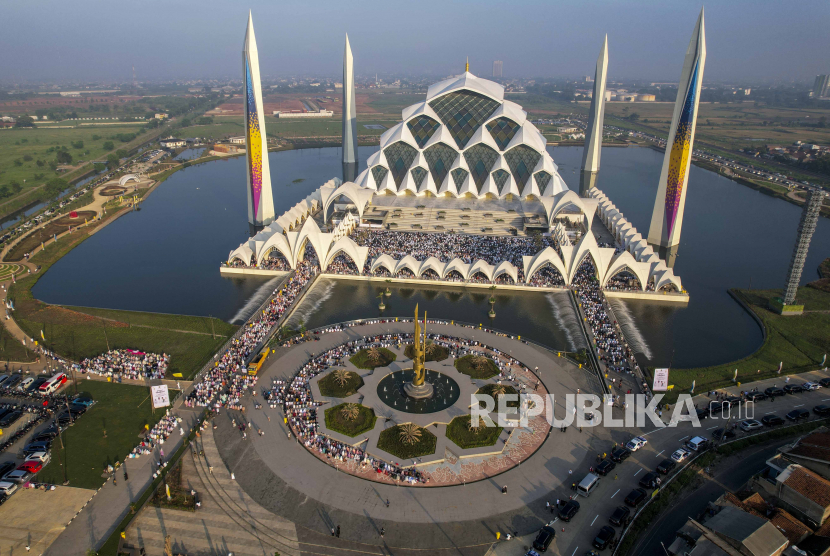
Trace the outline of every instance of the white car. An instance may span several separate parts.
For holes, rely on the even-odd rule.
[[[43,451],[39,452],[32,453],[32,454],[25,458],[25,462],[34,461],[42,463],[45,466],[51,460],[50,453]]]
[[[7,474],[3,478],[3,482],[19,483],[23,483],[27,481],[33,474],[24,470],[20,470],[16,469]]]
[[[12,482],[8,482],[2,481],[4,482],[0,482],[0,495],[10,496],[12,494],[18,489],[18,485]]]
[[[642,437],[635,437],[624,446],[631,451],[634,452],[638,450],[647,444],[647,440]]]
[[[689,457],[690,453],[688,450],[681,448],[671,454],[670,459],[676,463],[680,463],[684,461]]]
[[[763,424],[759,421],[754,419],[750,419],[744,421],[740,423],[740,427],[743,431],[748,432],[763,428]]]
[[[806,391],[812,391],[821,388],[821,385],[817,383],[813,382],[807,382],[802,385],[802,388]]]
[[[33,377],[27,377],[17,386],[17,390],[20,391],[24,391],[34,382],[35,378]]]

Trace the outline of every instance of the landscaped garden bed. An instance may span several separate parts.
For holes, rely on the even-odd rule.
[[[437,441],[437,437],[427,430],[411,423],[388,428],[379,435],[378,448],[392,455],[402,459],[409,459],[429,455],[435,453]]]
[[[386,366],[390,363],[396,360],[397,355],[385,348],[379,347],[373,347],[361,350],[352,356],[349,360],[354,366],[362,369],[373,370],[374,368]]]
[[[470,428],[471,418],[468,414],[454,418],[447,427],[446,432],[447,438],[463,449],[486,447],[495,445],[503,429],[502,427],[485,427],[483,421],[479,419],[479,426],[475,428]]]
[[[457,359],[454,364],[457,370],[461,373],[469,376],[474,379],[479,379],[483,380],[491,378],[499,374],[499,369],[495,362],[489,357],[482,355],[477,355],[469,354]]]
[[[330,397],[345,398],[355,394],[359,388],[363,386],[364,383],[362,379],[357,373],[343,369],[338,369],[328,374],[317,382],[322,396]]]
[[[373,429],[377,418],[373,410],[359,404],[347,403],[343,403],[325,410],[325,419],[326,427],[331,430],[345,435],[350,437],[354,437],[365,432]]]

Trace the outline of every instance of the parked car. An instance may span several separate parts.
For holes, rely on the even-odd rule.
[[[629,507],[623,505],[616,508],[612,514],[609,519],[610,523],[616,526],[622,526],[627,523],[630,513]]]
[[[1,388],[5,387],[5,383],[10,379],[10,375],[0,375],[0,388]]]
[[[680,448],[671,454],[670,459],[677,463],[681,463],[687,459],[691,453],[691,452],[683,448]]]
[[[804,409],[795,409],[785,415],[787,419],[795,421],[799,421],[809,419],[810,414],[808,410]]]
[[[27,460],[16,469],[18,470],[24,470],[29,472],[33,474],[38,472],[43,468],[43,463],[36,461],[31,461]]]
[[[765,415],[761,420],[764,425],[771,427],[780,425],[784,423],[784,420],[779,417],[775,415]]]
[[[709,441],[704,437],[699,436],[695,436],[686,442],[685,447],[693,451],[705,450],[708,446]]]
[[[806,391],[813,391],[818,389],[822,387],[821,386],[820,384],[816,382],[805,382],[802,386],[803,390]]]
[[[612,460],[617,463],[620,463],[629,457],[631,453],[631,451],[623,447],[622,447],[612,450],[611,457]]]
[[[35,378],[33,377],[25,377],[20,383],[17,387],[17,390],[22,392],[27,390],[35,380]]]
[[[0,429],[7,428],[19,419],[23,414],[21,411],[12,411],[5,414],[0,420]]]
[[[3,481],[11,482],[16,483],[23,483],[27,481],[32,475],[32,473],[26,470],[16,469],[6,474],[3,478]]]
[[[89,408],[94,402],[93,398],[87,397],[79,397],[72,400],[72,404]]]
[[[34,442],[26,445],[23,450],[23,453],[27,456],[37,452],[49,451],[51,447],[51,441],[42,441],[38,442]]]
[[[799,385],[793,384],[788,384],[783,387],[784,392],[785,392],[789,394],[794,394],[803,392],[803,388]]]
[[[575,500],[569,500],[559,511],[559,517],[564,521],[568,522],[576,515],[580,508],[580,504]]]
[[[765,393],[767,397],[776,397],[785,395],[785,391],[781,389],[776,387],[770,387],[765,390]]]
[[[2,477],[11,471],[15,469],[17,465],[15,462],[10,461],[0,464],[0,477]]]
[[[661,480],[659,476],[656,472],[650,472],[643,476],[639,481],[639,485],[645,488],[655,488],[660,485]]]
[[[665,459],[656,467],[656,472],[666,475],[672,471],[676,466],[676,462],[670,459]]]
[[[826,378],[823,378],[818,381],[819,384],[823,387],[830,387],[830,377]]]
[[[626,504],[632,507],[636,507],[644,501],[648,494],[642,489],[638,488],[639,489],[635,489],[628,494],[624,500],[625,504]]]
[[[533,549],[542,553],[546,552],[555,537],[555,528],[548,526],[544,526],[539,532],[532,544]]]
[[[707,408],[696,408],[696,413],[698,420],[702,420],[710,416],[710,412],[709,407],[705,407]]]
[[[612,461],[607,459],[600,462],[594,470],[599,474],[604,476],[616,467],[616,464]]]
[[[628,442],[625,446],[630,451],[634,452],[638,450],[647,444],[647,440],[642,437],[635,437]]]
[[[15,483],[3,481],[4,482],[0,482],[0,495],[7,497],[12,495],[19,487]]]
[[[813,408],[813,412],[817,415],[821,415],[821,416],[830,414],[830,406],[822,404],[818,405]]]
[[[48,464],[51,458],[49,452],[36,452],[26,457],[25,462],[34,461],[39,462],[43,465]]]
[[[750,432],[762,428],[763,424],[759,421],[754,419],[749,419],[740,423],[740,428],[746,432]]]
[[[766,399],[766,395],[762,392],[751,392],[747,394],[746,399],[753,402],[757,402]]]
[[[615,538],[615,530],[611,527],[606,525],[602,527],[592,543],[594,547],[600,550],[604,550]]]
[[[723,428],[715,429],[712,434],[713,438],[720,440],[727,438],[734,438],[736,435],[732,429],[728,430]]]
[[[46,383],[47,378],[43,377],[39,377],[35,379],[35,380],[28,388],[29,393],[30,392],[38,392],[39,390],[40,385],[42,385],[45,381]]]

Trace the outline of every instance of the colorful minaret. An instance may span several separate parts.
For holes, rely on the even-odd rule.
[[[358,159],[357,146],[357,129],[353,57],[349,42],[348,35],[346,35],[343,63],[343,96],[342,123],[343,181],[354,181],[357,174]]]
[[[246,147],[248,194],[248,216],[251,227],[256,230],[271,223],[275,216],[271,183],[265,123],[261,89],[258,54],[250,11],[243,50],[243,61],[245,105]]]
[[[590,189],[595,186],[596,177],[600,167],[600,158],[602,142],[608,54],[607,34],[597,61],[593,92],[588,123],[587,123],[580,179],[580,196],[587,197]]]
[[[671,266],[680,238],[693,145],[700,93],[706,56],[704,21],[704,13],[701,9],[687,52],[678,87],[678,93],[669,134],[648,237],[648,243],[656,246],[663,257],[663,251],[669,251],[665,261]]]

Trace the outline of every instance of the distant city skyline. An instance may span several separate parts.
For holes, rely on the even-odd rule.
[[[497,1],[441,3],[429,0],[418,5],[418,12],[442,14],[416,33],[400,33],[411,15],[412,5],[381,3],[371,0],[352,6],[325,0],[311,5],[288,1],[278,5],[258,0],[241,5],[210,2],[187,4],[151,2],[121,5],[116,11],[100,0],[83,0],[71,5],[53,0],[34,3],[8,3],[3,7],[6,21],[21,23],[6,26],[0,40],[0,62],[2,83],[74,79],[92,81],[130,82],[134,65],[138,81],[202,79],[237,75],[239,39],[232,31],[245,23],[249,7],[262,26],[258,38],[263,79],[297,74],[335,76],[341,73],[343,36],[349,32],[359,77],[397,73],[442,77],[463,71],[465,57],[469,56],[471,73],[490,76],[495,59],[509,66],[511,78],[583,76],[594,67],[596,46],[607,32],[609,39],[609,81],[638,79],[669,82],[677,79],[677,58],[682,56],[701,4],[677,0],[665,2],[595,0],[588,2],[552,3],[530,0],[509,8]],[[801,2],[799,11],[779,2],[739,0],[707,7],[711,60],[707,81],[775,81],[812,83],[816,75],[830,73],[830,59],[818,53],[830,52],[830,33],[826,32],[830,3],[818,0]],[[459,19],[470,23],[457,27]]]

